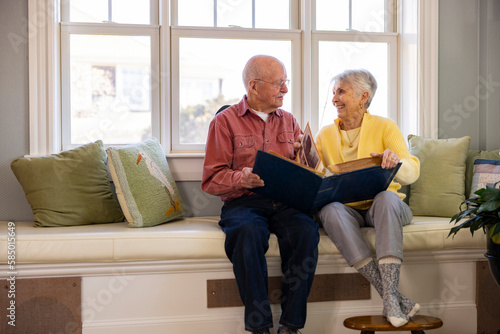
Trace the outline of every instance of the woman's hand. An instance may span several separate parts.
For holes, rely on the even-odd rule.
[[[401,161],[397,154],[393,151],[389,149],[387,149],[382,153],[371,153],[370,155],[373,157],[381,157],[382,159],[381,167],[385,169],[388,169],[396,167],[399,162]]]
[[[248,167],[243,167],[242,172],[241,185],[245,188],[253,188],[260,187],[264,186],[264,181],[256,174],[252,173],[252,168]]]

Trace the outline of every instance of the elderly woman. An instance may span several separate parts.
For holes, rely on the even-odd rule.
[[[337,110],[338,116],[334,123],[321,129],[317,136],[317,144],[324,167],[360,158],[369,157],[382,157],[381,168],[394,168],[400,161],[402,164],[395,178],[386,191],[379,193],[373,200],[344,204],[336,202],[327,205],[320,210],[319,217],[328,235],[344,257],[350,266],[354,266],[372,284],[383,299],[383,314],[394,327],[403,326],[421,308],[418,304],[400,294],[398,290],[400,269],[403,257],[402,242],[402,226],[409,224],[413,216],[410,207],[403,202],[404,194],[398,192],[402,185],[411,184],[419,177],[419,160],[410,154],[403,137],[395,122],[387,118],[371,115],[368,110],[377,88],[376,80],[371,73],[365,70],[346,70],[333,78],[334,85],[332,101]],[[372,254],[363,237],[360,227],[374,227],[376,235],[376,256],[378,264],[374,261]]]

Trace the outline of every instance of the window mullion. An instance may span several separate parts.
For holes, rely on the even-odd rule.
[[[256,5],[255,0],[252,0],[252,28],[256,28]]]
[[[214,27],[217,27],[218,25],[218,19],[217,19],[218,17],[217,12],[218,8],[218,4],[217,1],[219,0],[213,0],[214,6],[213,11],[214,9]]]
[[[352,0],[349,0],[349,30],[352,30],[353,12],[352,9]]]
[[[61,26],[61,61],[60,65],[61,71],[61,100],[62,110],[68,112],[61,112],[61,148],[66,150],[68,142],[70,144],[71,136],[71,115],[69,111],[71,110],[71,95],[70,72],[70,37],[71,33],[63,26]]]
[[[398,0],[385,0],[385,27],[384,31],[387,32],[393,32],[397,31],[396,22],[397,22],[396,17],[397,17],[396,12],[397,14],[396,1]]]
[[[319,130],[316,124],[318,124],[318,113],[312,110],[318,110],[316,101],[312,98],[317,90],[317,76],[314,74],[317,73],[317,43],[313,44],[312,37],[312,32],[315,28],[315,1],[301,1],[300,6],[300,27],[303,32],[302,37],[302,48],[300,57],[301,61],[301,70],[302,76],[301,85],[301,89],[303,96],[301,112],[302,116],[301,122],[305,125],[308,121],[314,134]]]
[[[150,24],[153,25],[159,25],[160,19],[159,21],[160,11],[160,4],[161,0],[150,0]]]
[[[160,29],[159,25],[146,25],[124,24],[96,23],[77,23],[61,22],[61,29],[66,29],[72,33],[96,34],[107,34],[128,35],[132,36],[137,35],[149,35],[156,31]]]
[[[170,153],[172,144],[172,125],[171,121],[172,115],[171,100],[171,68],[170,64],[171,56],[171,26],[175,26],[178,22],[177,9],[177,0],[159,0],[161,3],[158,10],[158,24],[160,25],[159,36],[159,70],[157,82],[158,92],[160,99],[159,113],[160,120],[159,124],[160,128],[160,140],[166,153]]]
[[[361,43],[367,41],[372,42],[387,41],[395,37],[399,37],[397,33],[375,33],[369,32],[349,31],[343,32],[333,31],[323,31],[319,30],[312,32],[313,39],[323,40],[340,41],[346,41],[359,42]]]
[[[170,17],[170,26],[178,26],[179,24],[179,18],[178,11],[179,13],[178,7],[179,9],[178,1],[181,1],[179,0],[159,0],[162,2],[160,19],[161,17],[160,24],[163,26],[168,25],[168,21],[166,22],[165,23],[166,18]],[[169,2],[170,4],[170,12],[169,9]]]
[[[112,0],[108,0],[108,22],[113,22],[113,15]]]

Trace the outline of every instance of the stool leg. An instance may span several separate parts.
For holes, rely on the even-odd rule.
[[[413,330],[412,329],[411,334],[424,334],[426,333],[422,330]]]
[[[369,331],[363,330],[362,329],[361,334],[375,334],[375,332],[373,331]]]

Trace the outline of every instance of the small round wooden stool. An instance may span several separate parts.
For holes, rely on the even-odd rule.
[[[443,323],[441,319],[435,317],[423,315],[416,315],[411,318],[408,323],[400,327],[394,327],[388,322],[384,316],[380,315],[373,315],[371,316],[358,316],[345,319],[343,324],[347,328],[361,330],[361,334],[373,334],[377,331],[384,331],[388,332],[393,331],[404,331],[406,330],[411,331],[411,334],[424,334],[424,330],[442,327]]]

